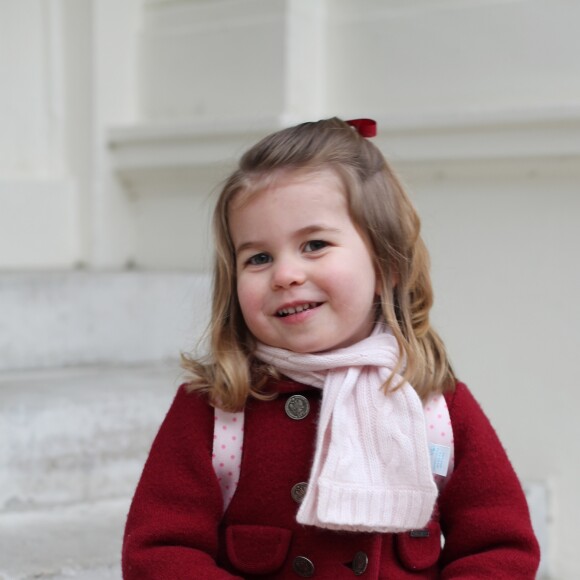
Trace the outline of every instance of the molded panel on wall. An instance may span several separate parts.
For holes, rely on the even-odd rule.
[[[329,12],[328,52],[333,56],[329,64],[328,107],[345,115],[366,115],[433,112],[440,111],[452,112],[466,107],[474,111],[502,108],[515,109],[578,104],[580,97],[580,37],[577,32],[577,24],[580,20],[580,3],[543,0],[494,1],[438,1],[430,2],[372,1],[362,8],[361,3],[352,0],[341,2],[341,9]]]
[[[77,205],[76,190],[73,183],[64,180],[56,181],[17,180],[19,181],[0,181],[0,264],[0,268],[41,268],[39,269],[70,267],[79,259],[80,251],[78,224],[76,212]]]
[[[147,3],[141,40],[141,111],[143,116],[150,119],[163,119],[277,114],[284,109],[286,36],[283,2],[263,1],[242,3],[211,2]]]
[[[63,165],[63,104],[62,37],[60,8],[61,2],[44,2],[40,0],[20,0],[16,2],[5,1],[0,4],[0,75],[2,86],[0,93],[0,176],[4,179],[41,179],[61,174]]]

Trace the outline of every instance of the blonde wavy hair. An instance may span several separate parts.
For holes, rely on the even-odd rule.
[[[211,319],[206,333],[210,352],[203,360],[184,355],[181,362],[190,375],[190,389],[206,391],[212,404],[230,411],[241,411],[248,397],[267,398],[262,388],[273,370],[253,357],[255,341],[245,324],[237,298],[235,253],[229,229],[228,218],[231,201],[239,195],[248,196],[263,190],[283,173],[333,171],[343,183],[351,219],[367,239],[372,251],[381,287],[377,316],[382,314],[397,340],[405,364],[396,369],[415,389],[423,400],[432,395],[454,388],[455,377],[442,341],[430,324],[429,314],[433,301],[428,252],[420,235],[420,220],[405,191],[377,147],[341,119],[331,119],[305,123],[270,134],[246,152],[242,157],[237,168],[225,182],[215,208],[213,220],[215,247],[215,262]],[[390,378],[384,387],[386,392],[391,386]]]

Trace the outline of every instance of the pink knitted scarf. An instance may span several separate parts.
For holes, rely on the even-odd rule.
[[[274,366],[283,374],[297,381],[323,390],[315,453],[307,491],[297,515],[298,522],[323,528],[370,532],[398,532],[425,527],[431,517],[437,493],[431,470],[426,429],[421,400],[412,386],[395,374],[393,385],[400,385],[398,389],[384,394],[382,387],[395,368],[399,355],[398,345],[393,335],[382,325],[377,325],[371,336],[349,347],[317,354],[301,354],[261,344],[257,346],[256,355],[259,359]]]

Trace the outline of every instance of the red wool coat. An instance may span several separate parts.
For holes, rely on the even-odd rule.
[[[458,383],[455,391],[446,395],[455,441],[455,468],[438,499],[436,511],[427,529],[416,533],[390,534],[334,532],[298,524],[295,519],[298,506],[290,491],[296,483],[307,481],[313,453],[320,392],[291,381],[272,381],[271,388],[280,394],[274,401],[248,401],[245,414],[243,459],[239,484],[228,510],[222,515],[222,494],[211,464],[214,412],[202,395],[180,389],[154,442],[139,483],[127,519],[123,549],[123,577],[127,580],[297,579],[303,577],[335,580],[361,578],[398,580],[409,579],[513,580],[534,579],[539,560],[539,550],[530,522],[526,501],[515,473],[491,425],[465,385]],[[299,392],[310,401],[310,413],[302,421],[289,418],[285,412],[285,400]]]

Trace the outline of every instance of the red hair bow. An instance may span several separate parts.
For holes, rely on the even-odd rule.
[[[377,125],[376,121],[371,119],[365,118],[355,119],[344,121],[349,125],[355,128],[358,133],[363,137],[367,138],[371,137],[375,137],[377,133]]]

